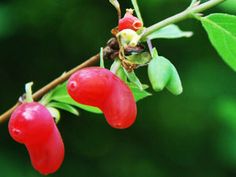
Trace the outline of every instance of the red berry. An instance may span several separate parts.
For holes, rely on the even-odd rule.
[[[127,11],[125,15],[122,19],[119,20],[118,29],[120,31],[124,30],[125,29],[130,29],[136,31],[140,29],[143,25],[143,23],[136,17],[132,15],[132,12],[128,11]]]
[[[68,82],[67,87],[68,92],[73,99],[79,103],[97,107],[101,109],[105,116],[107,121],[112,127],[121,129],[130,127],[135,121],[137,112],[136,105],[134,98],[131,91],[127,85],[115,75],[110,71],[106,69],[98,67],[89,67],[80,70],[73,74],[70,78]]]
[[[47,174],[55,172],[61,165],[64,158],[64,145],[60,134],[51,115],[47,109],[42,105],[35,102],[29,103],[24,103],[15,110],[11,116],[8,127],[10,134],[14,140],[20,143],[25,144],[29,153],[33,167],[41,173],[46,175]]]

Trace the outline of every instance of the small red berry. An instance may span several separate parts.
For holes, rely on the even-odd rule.
[[[143,25],[142,21],[137,18],[138,17],[133,16],[133,11],[127,10],[126,14],[125,15],[122,19],[119,20],[118,29],[120,31],[124,30],[125,29],[130,29],[136,31],[140,29]]]
[[[24,103],[17,107],[11,116],[8,127],[9,128],[9,132],[12,138],[16,141],[25,145],[29,153],[33,167],[38,171],[43,174],[47,174],[55,172],[61,165],[64,158],[64,145],[60,134],[51,115],[47,109],[42,105],[35,102],[29,103]]]
[[[111,126],[115,128],[122,129],[130,127],[135,121],[137,112],[136,105],[132,92],[126,84],[110,71],[106,69],[98,67],[89,67],[80,70],[73,74],[70,78],[67,85],[67,89],[69,94],[73,99],[79,103],[97,107],[101,109],[105,116],[107,121]]]

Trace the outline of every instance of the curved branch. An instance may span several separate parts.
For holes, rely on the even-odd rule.
[[[193,17],[193,14],[199,13],[211,8],[227,0],[210,0],[200,5],[193,6],[175,15],[168,18],[153,25],[147,28],[146,29],[143,33],[141,37],[141,38],[145,38],[152,33],[168,25],[182,21],[189,18]]]
[[[193,13],[198,13],[213,7],[227,0],[209,0],[209,1],[198,6],[189,8],[182,12],[166,19],[147,28],[142,35],[142,38],[144,38],[155,31],[170,24],[176,23],[191,17]],[[58,85],[64,82],[75,72],[82,68],[90,66],[95,64],[99,59],[99,54],[96,54],[96,55],[92,57],[76,67],[59,77],[54,80],[33,94],[33,98],[36,102],[39,99],[48,92],[54,88]],[[0,116],[0,123],[1,123],[5,121],[9,118],[11,114],[16,108],[18,106],[22,103],[19,102],[15,104],[15,105]],[[109,47],[105,47],[107,48],[104,48],[104,54],[106,49],[109,54]]]
[[[44,95],[54,88],[58,85],[64,82],[74,73],[80,69],[93,65],[100,60],[99,54],[97,54],[95,55],[81,64],[77,66],[69,71],[65,73],[59,77],[55,79],[51,82],[33,94],[33,99],[37,101],[38,100]],[[15,105],[0,116],[0,123],[1,123],[7,120],[15,109],[22,103],[19,102],[15,104]]]

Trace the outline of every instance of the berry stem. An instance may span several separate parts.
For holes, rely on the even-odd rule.
[[[141,37],[144,38],[146,37],[157,30],[170,24],[176,23],[192,17],[193,19],[194,17],[193,13],[194,14],[204,11],[213,7],[227,0],[210,0],[200,5],[194,6],[187,9],[180,13],[168,18],[149,27],[145,29]],[[48,92],[54,88],[58,85],[64,82],[74,73],[80,69],[93,65],[98,62],[100,58],[98,53],[92,57],[81,64],[72,69],[54,80],[33,94],[33,100],[37,101],[38,100]],[[17,102],[14,106],[1,115],[0,116],[0,123],[4,122],[5,121],[9,118],[11,114],[21,103],[22,102]],[[104,48],[104,57],[106,53],[109,53],[109,47],[105,47],[107,48]],[[114,0],[110,0],[110,2],[115,2]]]
[[[29,103],[32,102],[33,102],[32,92],[32,88],[33,82],[29,82],[31,83],[27,83],[25,86],[26,97],[25,101]]]

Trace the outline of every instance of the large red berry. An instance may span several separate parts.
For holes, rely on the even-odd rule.
[[[20,143],[25,144],[29,153],[33,167],[38,171],[43,174],[47,174],[55,172],[60,166],[64,158],[64,145],[60,134],[54,122],[53,118],[49,112],[44,106],[40,104],[35,102],[29,103],[24,103],[17,108],[16,109],[11,116],[8,127],[10,134],[14,140]]]
[[[127,11],[125,15],[122,19],[119,20],[118,29],[120,31],[124,30],[125,29],[130,29],[136,31],[140,29],[143,25],[142,21],[137,18],[138,17],[133,16],[131,11]]]
[[[105,116],[107,121],[112,127],[121,129],[130,127],[135,121],[137,112],[136,105],[134,98],[131,91],[127,85],[115,75],[110,71],[106,69],[98,67],[89,67],[80,70],[73,74],[70,78],[68,82],[67,87],[68,92],[73,99],[79,103],[97,107],[101,109]]]

